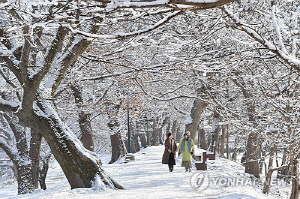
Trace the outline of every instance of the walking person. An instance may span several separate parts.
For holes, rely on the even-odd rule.
[[[182,154],[182,162],[181,166],[185,168],[186,173],[187,171],[191,172],[192,164],[192,155],[194,152],[194,145],[193,141],[190,137],[190,133],[188,130],[184,135],[184,136],[181,141],[178,148],[181,150]]]
[[[165,141],[165,148],[164,153],[162,159],[162,164],[168,164],[169,168],[169,171],[172,172],[174,167],[174,165],[176,165],[175,157],[178,150],[175,140],[172,135],[172,133],[168,133],[167,135],[167,139]]]

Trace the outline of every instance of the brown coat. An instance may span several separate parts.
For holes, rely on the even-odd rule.
[[[174,154],[174,160],[175,158],[177,147],[176,143],[174,139],[172,139],[172,147],[173,145],[172,149],[171,149],[171,145],[168,138],[165,141],[165,148],[164,153],[162,159],[162,164],[168,164],[169,156],[170,152],[169,154],[168,150],[168,148],[169,150],[170,148]],[[175,163],[176,165],[176,160]]]

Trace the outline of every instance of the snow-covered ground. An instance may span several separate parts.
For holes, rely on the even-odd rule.
[[[181,166],[180,156],[177,160],[177,164],[174,169],[174,172],[170,173],[167,165],[162,165],[161,161],[163,150],[163,146],[154,146],[142,150],[135,154],[136,160],[128,163],[104,164],[105,170],[121,183],[127,190],[114,190],[108,189],[105,191],[97,191],[90,189],[79,189],[71,190],[66,179],[57,163],[51,166],[46,182],[48,187],[47,191],[39,190],[33,194],[17,196],[17,189],[16,185],[7,186],[0,188],[0,198],[43,198],[48,199],[53,198],[70,198],[74,199],[85,198],[162,198],[201,198],[206,199],[210,198],[235,199],[242,198],[253,199],[276,198],[289,198],[283,193],[279,193],[267,196],[263,194],[261,185],[241,185],[229,186],[220,184],[213,186],[209,184],[205,190],[200,189],[196,190],[189,184],[192,176],[194,177],[201,173],[193,168],[191,173],[186,173]],[[222,158],[218,158],[214,161],[208,161],[208,172],[210,177],[217,177],[221,178],[234,177],[239,177],[245,179],[250,179],[248,175],[244,174],[244,169],[242,165]]]

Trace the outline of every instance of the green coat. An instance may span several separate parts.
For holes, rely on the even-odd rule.
[[[191,154],[190,152],[192,151],[189,151],[188,150],[188,142],[185,140],[184,139],[185,149],[182,153],[182,161],[191,161],[192,159]],[[194,144],[192,140],[192,150],[193,152],[194,150]],[[182,142],[181,141],[178,148],[181,149]]]

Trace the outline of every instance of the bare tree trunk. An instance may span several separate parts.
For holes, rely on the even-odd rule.
[[[135,148],[135,152],[141,151],[140,150],[141,148],[139,140],[139,134],[137,133],[135,133],[133,137],[134,144]]]
[[[165,126],[170,124],[170,117],[168,116],[166,116],[162,123],[161,127],[159,127],[159,142],[162,146],[164,143],[165,137],[163,133],[163,129]],[[168,133],[168,128],[169,128],[171,127],[167,127],[167,132],[165,133]]]
[[[274,157],[277,147],[277,143],[273,143],[275,144],[271,147],[270,152],[269,162],[268,169],[268,173],[267,171],[265,182],[264,181],[263,193],[269,193],[270,184],[273,171],[274,171],[273,167],[273,163]]]
[[[226,125],[227,129],[226,127],[227,137],[226,135],[227,139],[227,143],[226,145],[227,153],[227,159],[230,159],[230,155],[229,140],[229,136],[230,138],[229,133],[229,124]]]
[[[190,131],[191,133],[191,137],[197,145],[198,143],[198,135],[200,120],[202,114],[204,110],[207,106],[208,105],[207,102],[199,99],[195,99],[193,103],[193,104],[190,115],[191,123],[187,123],[185,126],[185,131]],[[201,93],[203,93],[204,88],[200,88],[198,89],[197,90],[197,95],[201,95]]]
[[[125,156],[126,152],[125,146],[124,146],[121,134],[122,133],[118,132],[116,133],[111,135],[111,143],[112,151],[112,155],[111,159],[109,163],[111,164],[118,160],[121,157]]]
[[[216,147],[216,149],[219,153],[219,146],[218,148],[219,142],[219,134],[220,128],[219,123],[220,117],[219,113],[215,110],[213,114],[213,121],[212,130],[211,141],[209,149],[210,151],[214,151],[214,147]]]
[[[157,146],[158,145],[159,133],[159,128],[158,130],[156,119],[153,119],[153,131],[154,129],[152,136],[152,144],[153,146]]]
[[[171,126],[170,119],[168,123],[167,122],[166,133],[172,132],[171,131]]]
[[[260,169],[259,166],[260,166],[257,159],[260,157],[260,154],[257,154],[261,151],[256,149],[259,147],[258,134],[257,132],[251,132],[248,136],[246,151],[246,155],[245,170],[246,173],[252,174],[257,177]],[[239,78],[233,78],[232,81],[241,89],[244,96],[247,100],[246,105],[249,123],[255,126],[257,125],[255,119],[256,114],[255,105],[255,101],[251,100],[248,100],[252,97],[252,93],[249,93],[244,84],[237,79]]]
[[[174,139],[178,141],[177,138],[177,130],[176,132],[177,124],[177,120],[174,120],[172,124],[171,132],[173,135]]]
[[[214,135],[215,135],[214,139],[216,151],[219,153],[220,153],[220,133],[221,129],[220,126],[217,126],[217,128]],[[212,151],[214,151],[213,147],[211,150]]]
[[[200,138],[199,143],[200,141],[200,148],[202,149],[206,149],[204,150],[208,149],[207,140],[204,129],[202,128],[200,128],[199,131]]]
[[[112,104],[109,109],[108,108],[107,114],[109,118],[109,122],[107,124],[111,131],[111,147],[112,155],[111,159],[109,163],[111,164],[118,160],[121,157],[125,156],[127,152],[126,149],[126,145],[125,147],[124,143],[122,139],[122,136],[120,132],[119,113],[119,112],[121,105],[122,104]]]
[[[182,135],[182,133],[180,131],[180,126],[178,126],[176,130],[176,138],[177,142],[180,142]]]
[[[147,146],[147,142],[145,133],[140,133],[139,136],[141,143],[141,147],[146,148]]]
[[[231,160],[232,159],[234,161],[238,160],[237,159],[237,146],[239,139],[237,136],[235,136],[235,140],[233,152]]]
[[[32,193],[34,189],[33,177],[32,168],[32,163],[30,158],[26,135],[25,128],[20,125],[18,117],[14,115],[12,117],[8,116],[10,115],[4,114],[5,119],[6,119],[10,126],[10,127],[14,134],[16,141],[16,145],[18,152],[18,157],[14,159],[12,159],[17,169],[18,192],[18,194],[23,194]]]
[[[163,145],[163,134],[162,136],[163,133],[162,128],[160,128],[158,129],[159,133],[159,144],[162,145]]]
[[[34,186],[32,180],[32,173],[31,166],[32,165],[28,164],[27,165],[23,163],[19,164],[19,162],[17,166],[18,174],[18,179],[17,177],[18,185],[18,194],[25,194],[32,193],[34,188]]]
[[[220,153],[221,157],[226,157],[224,156],[225,144],[225,140],[226,126],[224,125],[222,125],[222,134],[221,138]]]
[[[92,151],[94,151],[94,133],[92,129],[92,124],[91,126],[90,118],[91,114],[87,113],[86,113],[83,111],[81,111],[79,115],[79,123],[81,131],[81,142],[82,142],[84,147],[89,150]]]
[[[258,142],[259,144],[258,137],[258,133],[256,132],[251,132],[249,135],[247,143],[247,150],[245,164],[245,172],[251,174],[252,174],[256,177],[259,178],[260,174],[259,165],[259,159]]]
[[[290,199],[299,199],[300,189],[299,181],[298,176],[298,162],[297,158],[292,158],[293,160],[291,163],[291,169],[292,185],[292,189]]]
[[[79,124],[81,132],[81,140],[85,148],[91,151],[94,151],[94,132],[93,132],[91,123],[90,118],[90,114],[85,112],[86,111],[81,110],[83,108],[81,107],[83,103],[82,88],[80,85],[74,83],[74,84],[71,85],[72,92],[75,99],[75,102],[77,106],[80,111],[79,114]]]
[[[261,159],[260,160],[260,172],[262,175],[263,171],[263,168],[265,167],[263,167],[265,163],[266,150],[263,148],[262,152],[261,156],[262,155]],[[265,173],[267,176],[268,170],[267,172],[268,168],[265,168]]]
[[[30,147],[29,153],[32,164],[32,172],[33,176],[32,176],[35,189],[38,189],[39,176],[39,172],[40,154],[41,147],[42,135],[36,129],[32,128],[31,130],[31,134]]]
[[[289,167],[286,167],[284,168],[280,171],[277,173],[277,178],[285,178],[283,179],[287,182],[289,179],[289,177],[286,177],[291,175],[290,172]],[[282,161],[281,166],[285,165],[286,163],[287,165],[287,148],[284,148],[283,151]]]
[[[46,182],[45,182],[49,166],[49,161],[51,157],[52,154],[50,152],[50,154],[41,159],[42,164],[41,165],[40,169],[39,170],[40,175],[39,180],[41,189],[45,190],[47,189]]]
[[[52,153],[57,161],[58,161],[67,178],[72,189],[77,188],[88,188],[92,186],[92,182],[96,179],[95,178],[98,174],[104,184],[112,188],[122,189],[123,187],[111,178],[102,168],[100,160],[95,153],[88,151],[74,135],[71,131],[61,120],[55,110],[51,101],[46,101],[38,97],[37,104],[40,109],[47,117],[35,116],[36,115],[31,116],[30,124],[39,128],[43,136],[47,142],[51,149]]]

